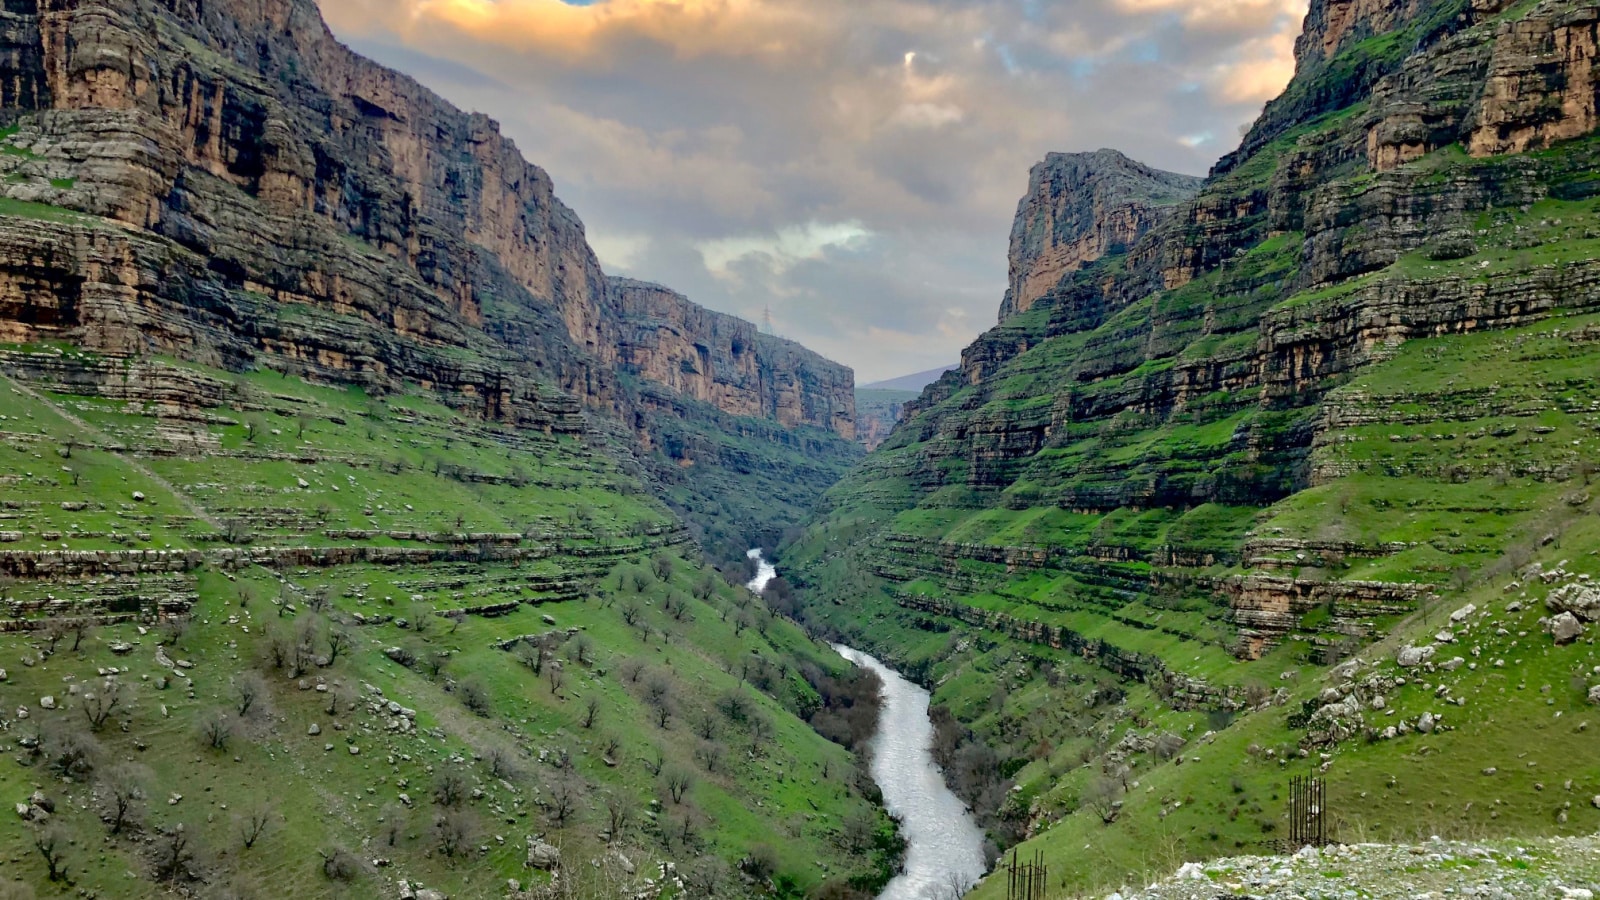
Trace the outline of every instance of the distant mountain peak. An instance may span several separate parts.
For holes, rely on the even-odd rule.
[[[958,368],[959,364],[951,364],[921,372],[897,377],[859,386],[859,390],[886,390],[920,392],[946,372]]]

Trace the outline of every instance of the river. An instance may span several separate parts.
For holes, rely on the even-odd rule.
[[[950,791],[930,753],[934,734],[928,715],[930,694],[868,654],[837,644],[834,649],[853,664],[873,670],[883,681],[884,704],[877,732],[871,742],[871,774],[882,790],[887,808],[900,821],[907,848],[904,871],[887,885],[878,900],[953,900],[984,876],[983,833],[961,800]],[[758,572],[747,586],[759,593],[777,573],[756,548],[748,552],[758,563]]]

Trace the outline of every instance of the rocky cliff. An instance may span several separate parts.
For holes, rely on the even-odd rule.
[[[1026,310],[1068,275],[1109,254],[1122,253],[1199,189],[1203,179],[1152,169],[1111,149],[1090,153],[1071,154],[1053,153],[1031,170],[1028,189],[1018,208],[1010,240],[1010,285],[1000,312],[1001,322]]]
[[[767,420],[782,429],[817,428],[840,470],[850,457],[854,413],[850,371],[799,348],[761,339],[750,324],[702,309],[676,295],[606,278],[588,244],[579,218],[555,197],[549,175],[526,160],[488,117],[458,111],[411,79],[353,54],[330,35],[312,0],[178,0],[18,0],[7,4],[0,36],[5,113],[0,250],[0,339],[13,343],[60,341],[118,357],[158,353],[236,369],[266,367],[383,392],[407,381],[446,393],[459,406],[492,418],[536,424],[551,397],[564,392],[628,425],[647,449],[661,443],[643,410],[659,392],[691,402],[685,410]]]
[[[625,278],[609,278],[608,289],[618,321],[617,361],[624,370],[729,414],[773,420],[786,428],[809,426],[829,431],[847,439],[855,438],[853,373],[847,368],[824,359],[793,342],[760,333],[751,322],[701,308],[667,287]]]
[[[1201,705],[1223,713],[1271,706],[1269,689],[1349,655],[1396,628],[1441,650],[1454,639],[1427,611],[1493,590],[1521,595],[1528,573],[1560,563],[1562,536],[1593,521],[1591,442],[1600,398],[1593,376],[1600,323],[1600,146],[1592,56],[1600,7],[1576,0],[1313,0],[1293,81],[1190,198],[1177,200],[1132,240],[1053,268],[1042,241],[1013,241],[1013,286],[1002,321],[964,350],[961,367],[925,390],[887,441],[827,496],[815,524],[786,557],[820,627],[838,628],[944,684],[953,712],[1020,768],[1023,793],[1056,800],[997,807],[994,827],[1039,827],[1082,806],[1089,784],[1058,774],[1100,751],[1048,751],[1113,740],[1121,724],[1069,685],[1111,680],[1128,690],[1135,724]],[[1307,748],[1326,740],[1330,712],[1306,730],[1320,704],[1309,696],[1302,716],[1263,712],[1261,736],[1289,728]],[[1210,822],[1158,826],[1176,810],[1166,805],[1145,824],[1252,841],[1274,826],[1263,818],[1253,837]],[[1088,202],[1074,236],[1121,230],[1126,216]],[[1037,169],[1018,233],[1044,220]],[[1376,786],[1351,774],[1349,803]],[[1088,841],[1118,843],[1096,818]],[[1023,725],[1068,709],[1060,727]],[[1124,762],[1106,754],[1099,770],[1111,774]],[[1028,659],[1037,678],[1009,674]],[[1210,797],[1206,813],[1233,802]]]

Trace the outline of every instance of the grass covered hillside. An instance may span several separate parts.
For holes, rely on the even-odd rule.
[[[424,390],[374,395],[257,370],[240,375],[161,359],[108,359],[62,347],[0,347],[0,728],[5,740],[0,789],[19,817],[0,835],[1,881],[20,896],[371,897],[432,890],[451,897],[505,897],[510,880],[528,897],[800,895],[828,884],[874,886],[889,872],[896,847],[888,821],[864,794],[854,755],[807,723],[849,743],[848,702],[864,693],[838,657],[711,568],[620,453],[557,397],[546,401],[544,429],[512,429],[454,409]]]
[[[1595,123],[1559,103],[1578,77],[1562,63],[1586,7],[1570,2],[1367,4],[1349,15],[1314,1],[1295,81],[1189,203],[1130,247],[1092,260],[967,348],[962,367],[927,390],[889,440],[829,494],[808,533],[785,549],[784,563],[816,627],[844,632],[932,684],[946,772],[1001,846],[1044,850],[1055,897],[1136,884],[1187,861],[1253,853],[1285,837],[1288,777],[1321,773],[1328,781],[1330,819],[1340,840],[1584,834],[1600,829],[1595,591],[1600,410],[1600,230],[1594,196]],[[1004,896],[1003,879],[991,878],[975,896]]]

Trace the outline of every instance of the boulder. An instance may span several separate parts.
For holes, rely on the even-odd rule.
[[[1569,613],[1586,623],[1600,621],[1600,586],[1584,583],[1574,583],[1566,585],[1551,592],[1547,599],[1547,606],[1553,611],[1559,613]]]
[[[1552,636],[1557,644],[1568,644],[1577,639],[1585,630],[1584,626],[1572,612],[1563,612],[1547,620],[1545,628]]]
[[[1453,612],[1449,618],[1451,623],[1460,623],[1464,621],[1476,611],[1476,606],[1470,603],[1465,606]]]
[[[1588,700],[1591,704],[1600,705],[1600,683],[1589,688],[1587,696]]]
[[[1418,647],[1413,646],[1400,649],[1396,657],[1397,664],[1404,668],[1413,668],[1421,665],[1431,659],[1436,652],[1433,646]]]
[[[559,868],[561,860],[561,852],[558,848],[541,840],[529,837],[527,847],[526,865],[531,868],[549,871]]]

